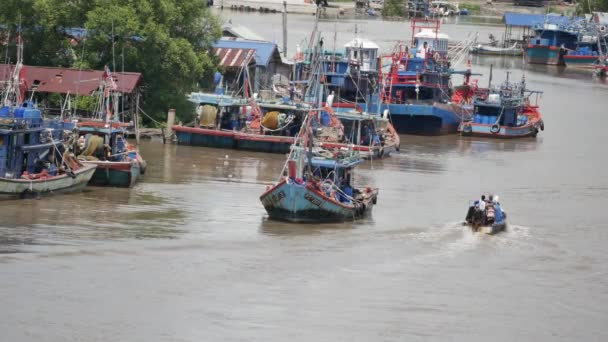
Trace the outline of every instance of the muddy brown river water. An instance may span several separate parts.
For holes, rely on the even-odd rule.
[[[608,295],[607,219],[608,187],[606,142],[608,125],[608,86],[585,72],[526,66],[518,59],[471,58],[481,82],[487,82],[488,65],[494,64],[494,81],[502,80],[507,69],[518,79],[524,71],[529,87],[545,91],[540,103],[547,129],[536,139],[501,141],[466,139],[456,136],[428,137],[402,136],[401,153],[359,167],[356,181],[380,187],[379,200],[371,218],[355,223],[327,225],[297,225],[267,221],[258,197],[277,176],[284,162],[284,156],[170,145],[145,140],[140,147],[149,167],[144,179],[132,189],[88,188],[82,193],[35,200],[3,202],[0,229],[0,341],[429,341],[607,341]],[[498,193],[509,216],[509,231],[495,236],[474,235],[460,225],[469,201],[484,192]],[[280,33],[280,16],[232,15],[230,19],[242,21],[270,39]],[[409,38],[407,23],[362,22],[360,26],[370,39],[390,40],[398,24]],[[447,25],[443,29],[456,37],[475,30],[501,32],[500,26]],[[308,16],[289,16],[295,31],[308,32],[310,24]]]

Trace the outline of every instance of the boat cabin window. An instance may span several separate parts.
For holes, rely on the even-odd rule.
[[[401,88],[394,91],[393,100],[396,103],[405,103],[413,101],[428,100],[434,100],[434,92],[432,88],[420,87],[417,95],[414,87],[408,87],[406,88]]]
[[[321,166],[313,167],[313,174],[321,179],[328,179],[335,183],[336,185],[341,186],[348,184],[350,185],[350,172],[345,168],[337,168],[319,167]]]
[[[499,116],[502,110],[501,107],[497,106],[477,106],[476,109],[476,114],[490,116]]]

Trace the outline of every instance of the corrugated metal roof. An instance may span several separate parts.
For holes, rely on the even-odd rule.
[[[29,90],[36,88],[37,92],[59,93],[66,94],[89,95],[98,89],[102,77],[104,72],[95,70],[84,70],[61,68],[28,66],[24,66],[26,82]],[[131,93],[134,91],[141,79],[141,73],[126,73],[116,72],[111,74],[117,86],[116,91],[123,93]],[[4,80],[9,79],[15,65],[0,64],[0,79]],[[0,82],[0,88],[4,87]]]
[[[248,65],[252,62],[254,62],[255,49],[229,48],[213,48],[213,53],[218,57],[220,65],[225,67],[236,68],[241,68]]]
[[[573,20],[569,17],[556,14],[532,14],[518,13],[508,12],[503,15],[503,23],[506,25],[518,27],[532,27],[536,24],[543,24],[541,23],[568,25]]]
[[[213,46],[215,48],[245,49],[251,49],[255,50],[254,57],[257,65],[268,66],[269,62],[275,51],[278,53],[277,45],[270,42],[256,41],[237,39],[226,39],[224,38],[217,41]]]

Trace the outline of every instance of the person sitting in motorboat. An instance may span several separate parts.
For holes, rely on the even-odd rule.
[[[474,202],[474,205],[469,208],[465,221],[468,223],[472,223],[476,222],[480,224],[484,224],[485,220],[486,199],[485,195],[481,195],[481,199]]]
[[[344,178],[340,187],[341,192],[339,198],[340,202],[345,203],[350,201],[350,199],[348,199],[353,197],[353,189],[350,183],[351,179],[350,174],[346,169],[345,172]]]
[[[495,195],[493,199],[494,200],[493,204],[495,211],[495,222],[501,222],[506,219],[506,214],[504,210],[500,204],[498,200],[499,199],[497,195]]]

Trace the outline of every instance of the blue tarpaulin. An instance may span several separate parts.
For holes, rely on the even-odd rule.
[[[503,15],[503,23],[508,26],[519,27],[532,27],[536,24],[548,23],[549,24],[567,25],[571,23],[573,19],[569,17],[556,14],[532,14],[518,13],[508,12]],[[580,19],[579,17],[574,19]]]

